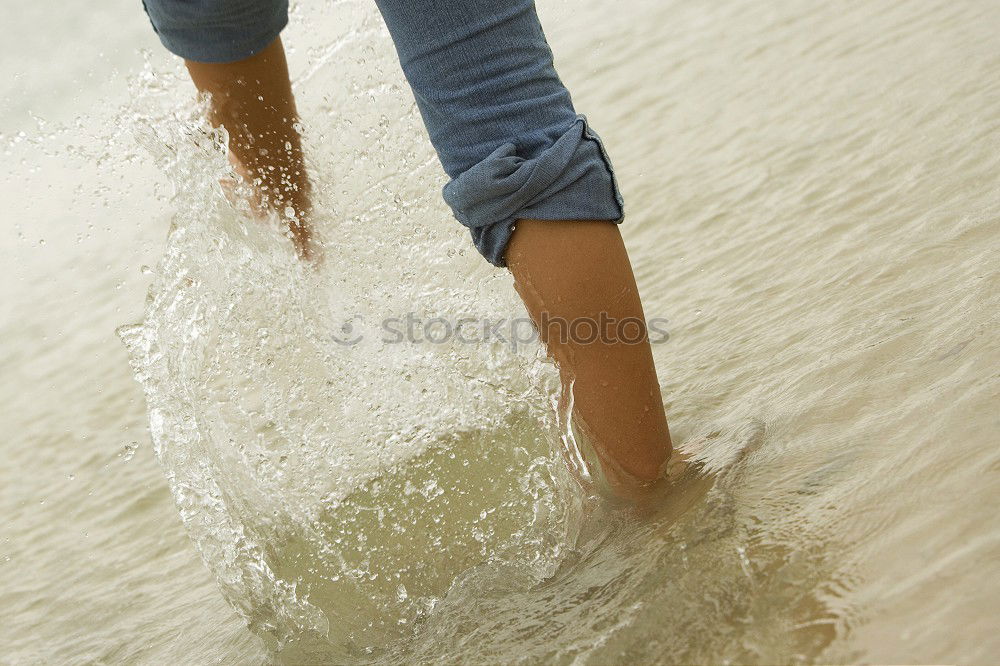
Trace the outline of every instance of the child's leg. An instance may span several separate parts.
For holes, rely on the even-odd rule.
[[[564,386],[573,381],[574,421],[594,445],[611,483],[621,486],[635,485],[616,473],[623,469],[628,475],[645,483],[658,478],[671,452],[670,437],[639,297],[628,256],[617,225],[602,221],[550,221],[520,220],[505,255],[517,289],[561,373]]]
[[[260,203],[275,210],[286,220],[297,248],[306,259],[310,256],[309,230],[305,223],[310,211],[309,183],[305,169],[300,137],[295,128],[297,115],[290,85],[284,51],[279,37],[257,54],[233,63],[201,63],[187,60],[186,65],[197,89],[211,94],[211,122],[224,126],[229,134],[229,147],[245,178],[254,184]]]
[[[310,212],[309,183],[305,170],[300,137],[295,128],[296,114],[283,47],[278,35],[287,23],[287,0],[145,0],[145,7],[161,40],[168,49],[183,57],[197,89],[211,94],[211,121],[226,128],[229,135],[229,148],[243,176],[254,185],[260,204],[273,209],[286,220],[297,248],[305,256],[310,255],[309,232],[304,222]]]
[[[589,435],[613,481],[634,486],[620,471],[642,482],[656,480],[672,449],[638,294],[628,257],[616,224],[622,217],[621,200],[601,142],[576,112],[553,67],[551,54],[539,24],[532,0],[378,0],[432,140],[451,181],[444,194],[459,221],[469,227],[478,250],[495,265],[509,265],[522,298],[559,365],[565,382],[573,381],[574,421]],[[587,343],[587,319],[595,326],[610,323],[613,333]],[[559,319],[570,327],[566,341],[553,332]]]

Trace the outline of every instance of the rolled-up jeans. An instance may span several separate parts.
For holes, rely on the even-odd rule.
[[[618,223],[623,219],[623,205],[610,162],[599,137],[575,110],[569,94],[554,69],[552,55],[539,22],[533,0],[376,0],[395,44],[404,73],[409,81],[431,140],[450,181],[444,186],[444,197],[458,221],[469,228],[476,247],[492,264],[503,267],[505,250],[517,219],[552,220],[605,220]],[[186,59],[199,62],[234,62],[251,56],[270,45],[287,23],[287,0],[144,0],[145,8],[160,39],[169,50]]]

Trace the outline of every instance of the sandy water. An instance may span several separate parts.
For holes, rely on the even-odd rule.
[[[686,481],[646,516],[589,499],[574,483],[561,456],[551,369],[503,344],[384,345],[371,330],[358,346],[336,344],[336,328],[353,316],[520,316],[509,278],[479,261],[437,197],[442,180],[374,9],[363,1],[299,6],[287,35],[330,247],[323,271],[304,272],[271,229],[247,223],[217,191],[225,160],[199,125],[181,71],[159,48],[138,8],[124,2],[54,13],[41,6],[18,5],[4,50],[0,106],[7,224],[2,225],[3,462],[0,472],[0,661],[15,663],[455,662],[658,663],[725,662],[991,662],[1000,649],[994,607],[1000,575],[997,326],[1000,234],[1000,9],[986,2],[863,3],[725,2],[710,7],[651,1],[628,4],[540,2],[540,12],[574,99],[608,143],[628,204],[626,235],[649,316],[667,318],[670,339],[654,348],[675,440],[699,452],[711,475]]]

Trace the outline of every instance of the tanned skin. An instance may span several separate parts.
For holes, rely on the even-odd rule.
[[[309,259],[314,253],[308,222],[311,209],[310,186],[305,167],[300,135],[296,129],[297,113],[290,82],[284,49],[279,37],[263,50],[245,60],[229,63],[203,63],[184,61],[197,89],[211,96],[210,121],[216,126],[224,126],[229,135],[229,147],[234,164],[244,179],[253,185],[256,200],[252,202],[256,209],[273,209],[283,219],[300,255]]]
[[[552,221],[520,220],[504,257],[515,279],[515,286],[562,376],[564,390],[572,390],[574,423],[593,447],[612,486],[622,490],[659,480],[673,451],[639,295],[628,255],[618,225],[604,221]]]

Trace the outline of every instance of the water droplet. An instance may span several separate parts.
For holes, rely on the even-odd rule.
[[[138,442],[133,441],[123,447],[123,450],[121,456],[125,462],[130,461],[133,457],[138,447]]]

